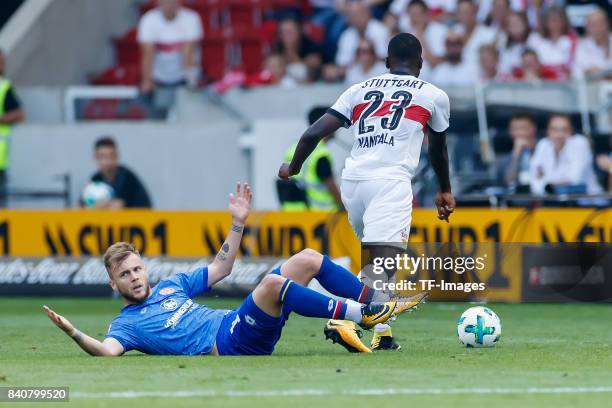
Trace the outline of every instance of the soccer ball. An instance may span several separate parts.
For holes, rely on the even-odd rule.
[[[106,183],[102,182],[89,182],[85,187],[82,193],[82,202],[85,207],[93,207],[99,204],[107,202],[111,200],[114,195],[114,191],[112,187]]]
[[[498,316],[490,308],[479,306],[477,307],[472,307],[466,310],[457,321],[457,333],[460,341],[467,347],[492,347],[501,339],[501,322]]]

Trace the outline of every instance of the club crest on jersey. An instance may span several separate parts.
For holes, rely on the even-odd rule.
[[[177,302],[175,299],[171,298],[170,299],[166,299],[161,305],[161,306],[163,309],[171,311],[176,309],[178,306]]]
[[[384,133],[379,135],[364,136],[357,139],[358,143],[358,148],[368,148],[373,147],[380,144],[386,144],[394,147],[394,136],[388,136],[388,133]]]
[[[167,295],[171,294],[175,292],[175,289],[170,287],[166,287],[166,288],[161,289],[159,293],[161,295]]]

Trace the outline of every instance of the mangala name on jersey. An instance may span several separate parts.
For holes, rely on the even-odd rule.
[[[384,133],[379,135],[374,135],[362,137],[357,139],[358,143],[358,148],[369,148],[381,144],[386,144],[394,147],[394,137],[387,134],[389,133]]]

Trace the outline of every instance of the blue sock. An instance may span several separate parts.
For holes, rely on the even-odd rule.
[[[324,288],[331,293],[337,296],[352,299],[360,303],[369,304],[374,296],[375,290],[361,283],[359,279],[349,271],[341,266],[333,262],[328,256],[324,256],[322,264],[318,273],[315,277]]]
[[[281,303],[292,311],[300,315],[308,317],[315,317],[337,319],[344,319],[347,311],[347,305],[343,302],[339,300],[335,300],[317,292],[302,286],[287,278],[282,287],[279,295],[279,299]]]

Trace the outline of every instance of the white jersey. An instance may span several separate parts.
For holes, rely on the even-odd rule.
[[[399,180],[411,180],[414,176],[417,168],[426,125],[438,133],[444,131],[449,127],[450,106],[447,94],[435,86],[414,76],[386,73],[354,85],[343,93],[328,111],[343,121],[345,128],[352,127],[355,138],[350,156],[346,160],[342,178],[348,180],[394,179]]]

